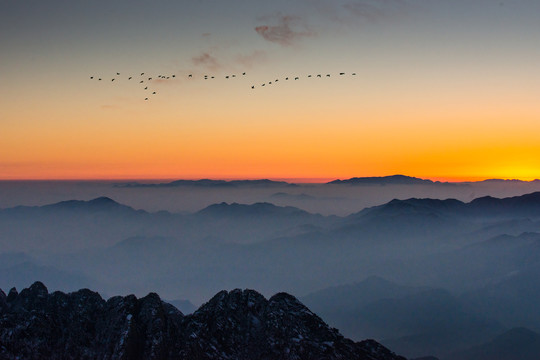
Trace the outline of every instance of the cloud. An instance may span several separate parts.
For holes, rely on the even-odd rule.
[[[255,27],[255,31],[267,41],[277,43],[283,46],[291,46],[299,39],[314,36],[314,32],[309,29],[306,23],[296,16],[280,15],[276,15],[266,19],[277,22],[277,25],[263,25]]]
[[[236,62],[241,65],[245,67],[250,68],[254,67],[256,65],[266,62],[267,58],[267,53],[263,51],[259,50],[256,50],[249,54],[239,54],[236,58]]]
[[[198,56],[193,56],[192,61],[194,65],[203,67],[209,70],[216,71],[222,67],[217,58],[207,52],[205,52]]]

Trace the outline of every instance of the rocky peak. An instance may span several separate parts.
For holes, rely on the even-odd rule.
[[[18,292],[14,286],[13,288],[11,288],[6,299],[6,300],[8,304],[13,302],[17,297],[18,296]]]
[[[0,289],[0,311],[5,307],[7,307],[7,303],[6,301],[7,297],[5,293]]]

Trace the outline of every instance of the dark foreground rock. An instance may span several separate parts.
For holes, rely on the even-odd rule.
[[[185,316],[173,306],[162,301],[157,294],[152,293],[139,299],[132,295],[124,297],[113,297],[106,301],[98,293],[85,289],[67,294],[60,292],[49,293],[43,283],[37,282],[19,293],[13,288],[7,295],[0,290],[0,359],[187,359],[191,360],[206,359],[284,359],[404,360],[373,340],[354,342],[341,336],[336,329],[331,328],[294,297],[284,293],[279,293],[267,300],[257,292],[250,290],[222,291],[191,315]]]

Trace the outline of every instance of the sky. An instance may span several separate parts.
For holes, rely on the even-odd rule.
[[[501,178],[540,179],[540,46],[540,2],[533,0],[380,0],[200,1],[164,0],[152,1],[0,0],[0,179],[177,179],[216,178],[328,179],[399,174],[435,179],[462,180]]]

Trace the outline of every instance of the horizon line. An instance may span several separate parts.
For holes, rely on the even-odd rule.
[[[539,178],[524,178],[514,177],[510,178],[498,177],[464,176],[465,177],[449,176],[437,176],[423,177],[400,174],[393,174],[391,175],[377,175],[363,176],[341,177],[215,177],[211,176],[201,177],[149,177],[121,178],[109,178],[105,177],[101,178],[39,178],[0,178],[0,182],[75,182],[79,181],[84,182],[154,182],[160,181],[165,182],[184,180],[190,181],[207,180],[216,180],[231,181],[244,180],[248,181],[261,180],[279,181],[283,182],[300,184],[304,183],[309,184],[325,184],[332,181],[339,180],[347,180],[357,178],[383,178],[395,176],[403,176],[436,182],[445,183],[460,183],[481,182],[489,180],[512,181],[531,182],[539,180]]]

